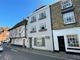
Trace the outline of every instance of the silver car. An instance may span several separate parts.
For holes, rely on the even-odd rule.
[[[0,51],[3,51],[2,43],[0,41]]]

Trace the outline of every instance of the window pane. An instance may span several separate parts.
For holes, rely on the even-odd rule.
[[[78,39],[77,35],[67,35],[68,45],[68,46],[75,47],[79,47]]]
[[[63,14],[63,16],[64,24],[68,24],[75,23],[75,19],[74,12],[70,12]]]
[[[62,1],[61,5],[63,9],[67,8],[72,6],[72,1],[70,0],[64,0],[66,1]]]

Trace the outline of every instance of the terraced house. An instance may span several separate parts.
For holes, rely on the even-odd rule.
[[[50,11],[50,6],[41,6],[41,7],[37,9],[29,16],[28,24],[27,28],[28,26],[28,36],[27,34],[29,42],[29,46],[30,48],[44,50],[53,51],[53,44],[52,37],[51,24]]]
[[[10,38],[11,44],[22,46],[26,46],[28,48],[38,49],[42,50],[53,51],[58,51],[71,52],[80,53],[80,0],[62,0],[58,2],[57,3],[45,6],[42,6],[37,9],[33,12],[32,13],[30,16],[28,16],[27,20],[24,20],[20,22],[13,27],[9,30],[10,32]]]
[[[26,19],[22,19],[24,20],[18,23],[9,30],[10,34],[9,33],[10,37],[9,35],[10,39],[10,41],[12,45],[20,46],[27,47],[27,35],[26,37],[27,33],[27,26],[26,28],[27,24],[27,20]]]
[[[54,50],[56,51],[60,51],[73,52],[80,53],[80,0],[61,0],[61,1],[57,3],[52,5],[51,7],[52,15],[51,14],[52,18],[52,22],[53,26],[52,24],[53,31],[54,43]]]

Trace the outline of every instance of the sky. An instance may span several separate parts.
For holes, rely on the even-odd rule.
[[[7,27],[11,28],[12,27],[17,23],[21,21],[22,19],[26,17],[30,14],[37,8],[42,4],[43,5],[51,4],[56,2],[57,1],[59,0],[0,0],[0,27]]]

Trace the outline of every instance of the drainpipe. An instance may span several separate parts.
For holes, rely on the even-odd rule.
[[[53,52],[55,48],[54,47],[54,42],[53,31],[53,27],[52,18],[52,14],[51,10],[52,12],[51,8],[51,4],[49,7],[50,11],[50,15],[51,27],[51,28],[52,33],[51,31],[52,35],[53,47]]]
[[[26,23],[25,26],[25,38],[27,38],[26,35]]]

